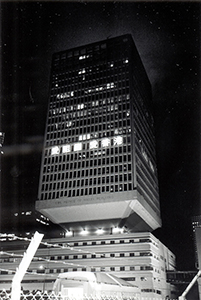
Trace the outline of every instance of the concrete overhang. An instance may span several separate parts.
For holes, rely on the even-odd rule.
[[[83,223],[101,220],[105,220],[107,222],[108,220],[117,219],[121,220],[129,218],[134,212],[153,230],[161,226],[160,217],[156,213],[138,192],[135,189],[134,191],[96,195],[86,197],[86,196],[81,197],[77,198],[64,198],[52,200],[45,200],[36,202],[36,209],[49,218],[52,222],[57,224],[68,223]]]

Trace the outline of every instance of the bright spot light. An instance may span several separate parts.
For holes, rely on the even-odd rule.
[[[81,231],[81,235],[87,235],[88,233],[88,231],[84,229]]]
[[[41,270],[45,269],[46,268],[42,265],[40,265],[39,268]]]
[[[66,237],[72,236],[73,235],[72,231],[66,231],[65,234]]]
[[[112,233],[115,234],[119,233],[123,233],[123,228],[115,227],[112,229]]]
[[[100,228],[96,230],[96,234],[103,234],[104,232],[105,231],[101,228]]]

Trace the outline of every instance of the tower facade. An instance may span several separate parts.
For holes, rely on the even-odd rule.
[[[84,229],[92,233],[98,229],[108,233],[114,230],[127,230],[131,232],[144,231],[151,231],[161,226],[156,161],[150,84],[137,50],[130,34],[60,52],[53,55],[50,84],[50,94],[43,155],[42,159],[38,198],[36,209],[56,223],[75,235]]]

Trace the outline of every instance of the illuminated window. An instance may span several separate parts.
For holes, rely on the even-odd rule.
[[[71,146],[69,145],[64,145],[62,148],[62,152],[65,153],[67,153],[71,151]]]
[[[144,149],[142,148],[141,147],[142,154],[145,160],[148,162],[148,156]]]
[[[90,142],[89,146],[90,144],[90,149],[98,148],[98,141],[97,140],[94,140],[90,141]]]
[[[77,107],[78,111],[79,110],[84,108],[84,104],[82,103],[83,104],[78,104]]]
[[[90,139],[90,134],[83,134],[85,135],[80,135],[78,139],[80,141]]]
[[[74,151],[78,151],[82,150],[82,143],[78,143],[74,144]]]
[[[52,148],[51,151],[51,155],[58,155],[60,152],[60,148],[57,146],[56,146]]]
[[[118,137],[114,137],[114,145],[122,145],[123,143],[123,137],[121,136],[116,136]]]
[[[110,82],[112,83],[108,83],[106,86],[107,89],[112,88],[114,88],[115,84],[114,86],[114,82]]]
[[[154,173],[154,167],[151,161],[149,159],[149,163],[152,170]]]
[[[83,56],[79,56],[79,60],[83,60],[84,59],[89,58],[89,55],[81,55]]]
[[[70,91],[72,92],[67,92],[59,94],[57,94],[56,98],[59,99],[69,98],[70,96],[74,96],[74,91]]]
[[[110,139],[108,138],[104,138],[101,142],[102,146],[105,147],[109,146],[110,144]]]
[[[67,123],[66,121],[66,126],[68,127],[72,126],[72,121],[68,121]]]
[[[81,69],[78,73],[78,74],[82,74],[86,73],[85,67],[84,69]]]

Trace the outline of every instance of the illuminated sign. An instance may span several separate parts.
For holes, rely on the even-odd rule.
[[[67,153],[71,151],[71,146],[69,145],[64,145],[62,148],[62,152],[65,153]]]
[[[122,145],[123,143],[123,137],[121,136],[117,136],[115,137],[114,138],[114,145]]]
[[[74,151],[81,151],[82,149],[82,143],[78,143],[74,144]]]
[[[101,143],[103,147],[108,147],[110,144],[110,139],[109,138],[106,138],[102,139]]]
[[[51,151],[51,155],[58,155],[60,152],[60,148],[57,146],[56,146],[52,148]]]
[[[51,149],[51,155],[58,155],[61,153],[68,153],[74,150],[75,151],[81,151],[83,147],[83,145],[82,141],[84,141],[90,139],[90,134],[79,135],[79,140],[80,142],[73,144],[68,144],[61,146],[53,146]],[[116,136],[113,138],[104,138],[100,140],[102,148],[103,147],[107,147],[111,145],[113,140],[114,146],[118,146],[123,145],[123,137],[121,136]],[[90,141],[89,142],[89,149],[97,149],[99,146],[99,140],[94,139]],[[142,153],[144,157],[148,159],[148,158],[145,151],[143,149]],[[151,163],[150,166],[153,170],[153,166]],[[74,146],[74,148],[71,147]]]
[[[90,149],[98,148],[98,141],[97,140],[94,140],[90,141]]]

